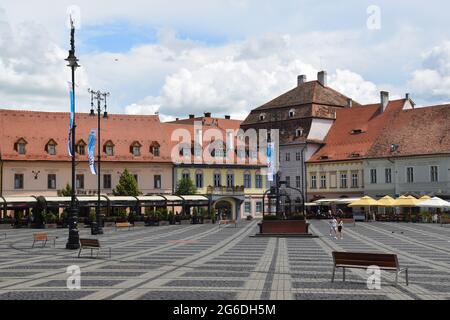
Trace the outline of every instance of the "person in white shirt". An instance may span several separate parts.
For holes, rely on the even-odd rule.
[[[331,217],[333,218],[329,221],[330,229],[330,237],[334,235],[334,238],[337,239],[337,233],[336,228],[337,230],[337,221],[335,217]]]

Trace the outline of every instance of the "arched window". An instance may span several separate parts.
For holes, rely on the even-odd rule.
[[[266,119],[266,114],[265,113],[261,113],[259,116],[259,120],[262,121]]]
[[[18,152],[18,154],[25,155],[26,153],[26,147],[27,143],[25,139],[23,138],[21,138],[17,140],[14,145],[14,150]]]
[[[110,140],[109,140],[104,144],[103,149],[104,153],[108,156],[113,156],[114,154],[114,145],[112,141]]]
[[[56,155],[56,149],[57,143],[52,139],[50,139],[47,143],[45,147],[45,151],[50,155]]]
[[[291,118],[295,116],[295,109],[290,109],[289,112],[289,118]]]
[[[141,145],[138,141],[134,141],[130,146],[130,153],[134,154],[132,155],[135,156],[140,156],[141,154]]]

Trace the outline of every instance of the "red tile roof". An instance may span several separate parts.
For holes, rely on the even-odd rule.
[[[69,161],[67,147],[69,120],[69,113],[53,112],[43,112],[8,110],[0,110],[0,156],[2,160],[36,160],[59,161]],[[114,156],[108,156],[103,153],[102,161],[170,162],[170,154],[168,146],[168,138],[163,132],[158,116],[152,115],[120,115],[110,114],[108,119],[101,119],[101,145],[110,140],[114,143]],[[87,142],[90,129],[97,129],[97,117],[91,117],[87,114],[78,113],[76,117],[76,142],[82,140]],[[27,142],[25,155],[21,155],[14,149],[14,145],[21,137]],[[56,155],[49,155],[45,150],[45,146],[51,138],[57,143],[57,150]],[[149,152],[150,146],[154,140],[159,142],[161,148],[159,157],[155,157]],[[137,141],[142,145],[141,156],[133,156],[130,151],[130,146]],[[87,155],[77,157],[81,160],[87,160]]]
[[[444,154],[450,154],[450,104],[442,105],[404,110],[395,114],[391,117],[387,127],[379,136],[368,152],[367,156],[371,158],[419,155]],[[396,151],[391,151],[391,145],[397,145]]]
[[[361,159],[367,157],[370,149],[375,142],[377,138],[387,126],[391,118],[401,111],[406,101],[405,99],[390,101],[385,111],[381,112],[381,104],[374,104],[342,109],[337,110],[336,119],[325,139],[325,145],[314,154],[308,162],[344,161],[342,160]]]
[[[69,118],[69,113],[55,112],[44,112],[9,110],[0,110],[0,160],[57,161],[71,161],[67,149]],[[189,131],[192,142],[194,138],[194,126],[189,123],[185,124],[175,123],[161,123],[157,115],[123,115],[109,114],[108,119],[101,119],[101,146],[110,140],[114,146],[114,156],[107,156],[105,152],[102,153],[102,161],[133,162],[172,163],[171,152],[178,142],[171,140],[172,132],[177,129],[184,129]],[[82,141],[85,146],[90,130],[97,128],[97,117],[92,117],[87,114],[77,113],[76,118],[76,142]],[[213,125],[207,122],[202,128],[203,134],[212,129],[218,130],[226,140],[226,129],[239,130],[240,121],[223,119]],[[26,143],[26,155],[21,155],[15,149],[15,144],[20,139],[24,139]],[[46,150],[46,145],[52,138],[56,143],[56,155],[50,155]],[[141,156],[134,156],[129,149],[134,145],[141,145]],[[160,145],[160,156],[153,156],[149,149],[156,143]],[[77,155],[77,159],[81,161],[87,161],[87,150],[85,155]]]

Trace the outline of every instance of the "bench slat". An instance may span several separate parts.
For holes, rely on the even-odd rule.
[[[94,247],[98,248],[100,247],[100,243],[98,239],[80,239],[80,245],[83,247]]]

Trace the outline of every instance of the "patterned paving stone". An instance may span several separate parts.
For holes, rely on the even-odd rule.
[[[119,284],[123,282],[123,280],[92,280],[82,279],[81,282],[81,287],[108,287],[113,286]],[[66,288],[66,283],[68,283],[64,280],[52,280],[47,282],[35,285],[32,287],[57,287]]]
[[[95,291],[43,291],[14,291],[0,294],[0,300],[74,300],[82,298],[89,295]]]
[[[352,294],[345,294],[337,293],[333,294],[319,293],[298,293],[294,295],[296,300],[390,300],[386,295],[372,295]]]
[[[175,292],[165,291],[150,291],[141,296],[138,300],[195,300],[199,301],[204,300],[233,300],[237,294],[233,292],[226,292],[204,291],[179,291]]]
[[[230,287],[241,287],[244,285],[244,281],[228,280],[175,280],[166,284],[166,286],[171,287],[207,287],[212,288],[225,287],[223,288]]]

